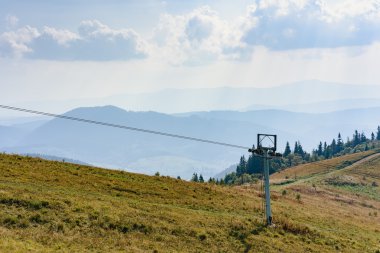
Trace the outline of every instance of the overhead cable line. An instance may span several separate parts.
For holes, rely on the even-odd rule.
[[[199,142],[235,148],[248,150],[251,147],[246,147],[244,146],[227,143],[216,141],[198,138],[182,135],[175,134],[171,133],[152,130],[135,127],[104,122],[75,117],[63,115],[44,112],[27,109],[10,106],[4,105],[0,105],[0,108],[16,111],[29,113],[68,120],[93,124],[123,129],[128,130],[141,132],[158,135],[182,139]]]

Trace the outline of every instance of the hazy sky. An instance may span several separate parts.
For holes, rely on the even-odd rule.
[[[123,93],[160,90],[166,88],[212,87],[231,86],[267,87],[300,80],[311,79],[348,83],[380,85],[380,0],[265,0],[249,1],[241,0],[177,1],[73,0],[57,1],[35,0],[0,0],[0,100],[4,103],[35,100],[99,97]]]

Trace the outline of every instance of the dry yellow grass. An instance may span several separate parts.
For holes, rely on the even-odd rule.
[[[193,183],[165,177],[154,177],[129,173],[10,155],[0,155],[0,252],[178,252],[338,252],[374,252],[380,249],[379,243],[380,233],[379,206],[379,200],[366,195],[356,195],[351,191],[327,184],[321,179],[316,180],[316,190],[309,181],[273,187],[273,208],[275,227],[267,228],[262,225],[261,200],[255,186],[225,187],[207,184]],[[286,195],[280,195],[284,189],[288,191]],[[298,193],[301,197],[299,202],[295,199]]]

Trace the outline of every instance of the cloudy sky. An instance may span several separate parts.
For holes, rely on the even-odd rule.
[[[55,1],[37,0],[0,0],[0,99],[2,103],[62,99],[99,97],[125,93],[153,91],[169,88],[232,87],[269,87],[302,80],[315,79],[345,83],[380,85],[380,0],[251,0],[166,1],[144,0],[129,1],[121,0],[59,0]]]

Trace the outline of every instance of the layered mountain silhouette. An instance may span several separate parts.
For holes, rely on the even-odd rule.
[[[190,178],[193,172],[201,173],[206,177],[214,175],[238,161],[239,157],[244,154],[248,155],[247,150],[237,149],[149,134],[59,119],[53,119],[27,133],[20,134],[14,127],[0,128],[1,149],[8,152],[23,153],[35,153],[61,157],[65,157],[96,165],[125,169],[136,172],[152,174],[159,170],[160,174]],[[349,110],[321,114],[299,113],[276,110],[267,110],[243,112],[225,111],[198,112],[175,115],[171,115],[154,112],[136,112],[128,111],[112,106],[80,108],[69,111],[64,115],[129,126],[230,143],[249,147],[256,143],[256,133],[273,133],[278,135],[280,152],[284,148],[286,141],[290,141],[291,145],[297,140],[301,141],[306,150],[310,150],[318,144],[320,140],[330,140],[341,131],[343,137],[351,135],[354,130],[365,131],[369,135],[380,123],[380,108],[373,108]]]

